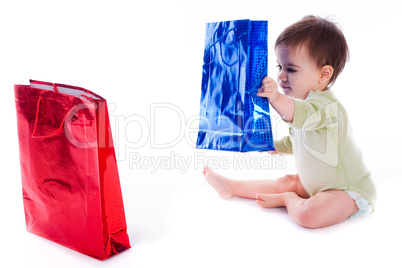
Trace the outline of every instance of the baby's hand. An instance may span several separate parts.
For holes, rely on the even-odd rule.
[[[267,152],[271,155],[278,155],[279,154],[277,150],[275,148],[275,151],[269,151]]]
[[[279,154],[275,148],[275,151],[266,151],[267,153],[271,155],[275,155]],[[260,151],[260,153],[266,152],[264,151]]]
[[[257,95],[257,96],[262,97],[266,97],[271,104],[275,102],[278,98],[279,97],[278,86],[276,82],[271,78],[267,76],[262,81],[262,85],[259,89]]]

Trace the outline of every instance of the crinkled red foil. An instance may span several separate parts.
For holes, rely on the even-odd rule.
[[[117,166],[110,126],[106,100],[99,96],[85,89],[72,86],[35,81],[31,81],[31,85],[15,85],[15,93],[24,206],[27,230],[41,236],[82,253],[103,260],[124,250],[130,248]],[[68,88],[74,95],[58,92],[57,87]],[[53,86],[53,89],[41,89],[40,86]]]

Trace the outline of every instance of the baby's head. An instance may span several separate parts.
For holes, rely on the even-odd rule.
[[[329,85],[333,84],[338,76],[342,71],[349,56],[349,52],[347,43],[342,31],[338,28],[336,24],[323,18],[312,16],[306,16],[301,20],[286,28],[278,37],[275,44],[275,49],[283,47],[287,47],[294,50],[298,49],[304,46],[307,50],[311,60],[317,64],[317,68],[321,68],[326,65],[329,65],[333,67],[333,71],[332,76],[329,81]]]

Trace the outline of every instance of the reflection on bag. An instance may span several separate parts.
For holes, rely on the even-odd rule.
[[[130,247],[128,235],[116,160],[108,115],[106,100],[99,96],[85,89],[77,87],[31,80],[31,85],[15,85],[15,93],[24,206],[27,230],[31,232],[70,248],[98,259],[103,260]]]
[[[197,143],[197,148],[246,152],[247,151],[263,151],[274,150],[270,118],[269,105],[267,99],[256,96],[262,80],[267,75],[267,21],[238,20],[212,23],[207,24],[205,44],[201,99],[200,106],[200,122]]]

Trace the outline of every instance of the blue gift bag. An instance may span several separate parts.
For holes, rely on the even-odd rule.
[[[256,95],[263,79],[267,74],[267,31],[268,21],[237,20],[211,23],[207,23],[206,32],[202,81],[202,91],[200,105],[200,122],[196,148],[243,152],[252,151],[265,151],[274,150],[268,100]]]

